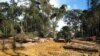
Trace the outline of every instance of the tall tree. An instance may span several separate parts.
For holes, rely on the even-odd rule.
[[[56,30],[55,30],[57,26],[57,24],[59,20],[59,19],[63,18],[64,15],[66,11],[66,7],[68,6],[64,5],[63,5],[59,8],[53,8],[51,17],[49,18],[51,18],[53,31],[54,36],[52,37],[56,38]]]
[[[73,9],[75,10],[70,10],[66,12],[64,20],[65,23],[66,21],[67,25],[72,26],[73,30],[72,28],[72,32],[76,34],[79,30],[77,30],[81,28],[80,27],[81,23],[80,16],[82,13],[82,11],[78,9]],[[75,37],[74,35],[73,37]]]

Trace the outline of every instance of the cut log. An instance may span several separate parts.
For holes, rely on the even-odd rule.
[[[72,42],[80,44],[89,45],[95,45],[97,43],[93,42],[85,41],[76,40],[72,40]]]
[[[97,49],[87,48],[81,48],[69,46],[64,46],[64,49],[68,49],[77,50],[85,51],[94,52],[98,52],[98,50]]]
[[[75,50],[79,51],[77,50],[81,51],[79,50],[83,51],[94,52],[98,52],[98,49],[95,48],[90,46],[91,47],[87,46],[77,45],[72,44],[74,45],[68,45],[64,46],[64,49],[70,49]]]

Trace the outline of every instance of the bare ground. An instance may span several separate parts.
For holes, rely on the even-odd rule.
[[[26,43],[22,45],[25,47],[25,48],[21,50],[18,48],[16,51],[16,53],[14,52],[10,49],[9,49],[4,52],[0,51],[0,56],[19,56],[17,55],[22,56],[100,56],[100,52],[88,52],[82,51],[72,50],[66,49],[66,50],[62,47],[66,44],[64,43],[60,43],[52,41],[44,41],[46,42],[34,43]],[[86,42],[81,42],[84,43]],[[99,45],[98,46],[99,48]]]

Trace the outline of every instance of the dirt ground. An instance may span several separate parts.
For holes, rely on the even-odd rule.
[[[47,42],[35,43],[30,43],[32,42],[23,44],[24,47],[25,48],[20,50],[19,47],[16,51],[16,53],[14,52],[10,49],[9,49],[4,52],[0,51],[0,56],[100,56],[100,52],[90,52],[80,51],[70,50],[66,49],[66,50],[62,47],[66,44],[64,43],[57,42],[51,41],[45,41]]]

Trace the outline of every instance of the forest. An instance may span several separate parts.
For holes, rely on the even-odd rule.
[[[65,47],[67,45],[71,42],[78,42],[84,44],[82,43],[88,44],[88,42],[91,42],[91,44],[99,45],[97,46],[100,47],[100,0],[87,0],[87,10],[76,9],[68,10],[68,5],[64,4],[58,8],[59,7],[55,7],[49,3],[50,0],[11,0],[8,2],[0,2],[0,56],[7,56],[7,54],[3,54],[6,53],[7,53],[11,51],[13,54],[9,55],[10,56],[14,56],[15,52],[16,54],[15,56],[51,56],[72,56],[75,54],[70,55],[66,54],[69,50],[69,53],[74,53],[74,51],[70,51],[69,49],[66,51],[64,50],[63,54],[58,53],[55,51],[52,52],[50,51],[48,53],[53,55],[44,54],[41,52],[36,52],[39,53],[38,55],[29,54],[29,55],[25,53],[27,55],[21,54],[27,50],[24,50],[22,49],[25,48],[27,49],[28,47],[25,46],[29,46],[29,48],[31,48],[33,47],[33,43],[43,42],[47,41],[47,43],[45,43],[36,44],[36,46],[34,46],[34,50],[39,49],[38,51],[42,49],[47,47],[47,45],[54,46],[50,49],[51,51],[53,47],[55,49],[59,48],[58,49],[60,50],[62,48],[63,45],[66,50],[67,47]],[[58,31],[55,29],[59,26],[56,24],[58,24],[60,19],[63,19],[63,22],[66,23],[66,26],[63,26],[60,31]],[[89,56],[100,56],[100,51],[97,51],[99,50],[93,48],[93,49],[89,47],[86,47],[89,52],[91,51],[98,52],[95,54]],[[78,54],[75,52],[76,56],[82,56]],[[29,51],[35,52],[35,51],[34,51],[30,49],[31,50]],[[82,50],[84,49],[79,48],[79,46],[77,47]],[[69,48],[72,49],[77,49],[75,48]],[[24,51],[23,52],[18,50],[22,50]],[[45,49],[44,52],[47,52]],[[86,55],[82,54],[84,55],[83,56],[88,56]],[[31,44],[28,42],[33,42],[31,43]],[[61,48],[60,49],[59,47],[61,46]],[[12,48],[9,50],[7,49]],[[90,46],[94,46],[92,45],[90,45]],[[67,42],[68,44],[66,44]],[[43,44],[43,46],[41,45]],[[40,44],[40,48],[39,46]],[[67,46],[69,47],[71,46]],[[73,47],[72,45],[71,47]],[[48,49],[49,51],[49,47]],[[12,52],[14,51],[14,53]],[[86,53],[88,53],[87,51]]]

